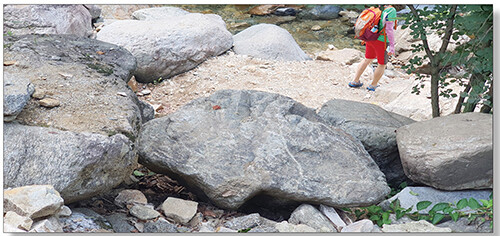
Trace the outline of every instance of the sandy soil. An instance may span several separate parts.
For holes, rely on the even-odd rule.
[[[348,88],[347,83],[353,79],[357,64],[349,65],[340,62],[315,60],[298,62],[272,61],[249,57],[229,52],[219,56],[209,59],[194,69],[156,84],[141,84],[132,80],[129,84],[137,93],[140,99],[146,101],[154,106],[157,111],[156,117],[160,117],[176,111],[180,107],[194,99],[211,95],[215,90],[230,89],[249,89],[281,94],[292,98],[311,108],[318,109],[326,102],[333,98],[367,102],[382,105],[389,103],[397,94],[387,96],[387,88],[392,84],[411,84],[413,80],[396,66],[389,66],[391,75],[383,77],[380,82],[380,87],[374,92],[367,91],[366,87],[371,81],[373,70],[368,67],[360,80],[366,84],[361,88]]]

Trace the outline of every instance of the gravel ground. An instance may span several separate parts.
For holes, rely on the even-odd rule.
[[[272,93],[278,93],[290,97],[311,108],[318,109],[327,101],[336,98],[374,103],[380,105],[388,104],[391,100],[386,96],[382,96],[385,90],[381,89],[374,92],[369,92],[365,88],[371,81],[372,72],[368,67],[360,80],[366,84],[361,88],[354,89],[348,87],[347,83],[353,79],[357,64],[349,65],[331,61],[313,60],[300,62],[294,61],[290,62],[265,60],[242,55],[236,55],[231,51],[220,56],[209,59],[194,69],[156,84],[140,84],[133,80],[129,84],[138,94],[140,99],[146,101],[154,106],[157,111],[156,117],[160,117],[176,111],[180,107],[194,99],[208,96],[218,90],[231,89],[243,90],[244,89],[265,91]],[[399,70],[398,76],[383,77],[380,82],[381,88],[400,81],[409,81],[410,76],[405,74],[396,66],[392,66],[393,71]]]

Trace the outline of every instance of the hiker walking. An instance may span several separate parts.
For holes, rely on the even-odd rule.
[[[395,55],[394,43],[395,45],[394,35],[394,31],[396,27],[396,9],[390,5],[384,5],[384,10],[380,12],[379,8],[372,7],[362,12],[356,23],[355,28],[356,37],[362,39],[366,44],[365,58],[359,66],[356,72],[354,80],[348,84],[351,87],[360,87],[364,84],[360,81],[360,77],[368,65],[371,64],[374,59],[377,58],[378,65],[374,73],[373,79],[371,84],[366,89],[373,92],[378,86],[377,84],[384,73],[388,59],[388,56]],[[387,46],[389,46],[388,53],[386,50]]]

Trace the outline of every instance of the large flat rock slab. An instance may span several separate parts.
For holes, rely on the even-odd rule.
[[[334,206],[355,206],[372,204],[381,201],[389,190],[383,174],[359,141],[343,131],[328,125],[312,110],[286,96],[256,91],[221,90],[208,97],[197,99],[189,103],[173,114],[147,122],[142,129],[139,141],[139,154],[141,163],[157,173],[165,173],[177,176],[200,190],[216,204],[225,208],[236,209],[252,197],[262,194],[285,200],[318,203]]]
[[[400,155],[405,174],[411,179],[416,182],[425,184],[441,190],[486,189],[492,188],[493,178],[493,153],[492,114],[472,113],[472,112],[436,118],[427,121],[419,122],[404,126],[397,130],[397,142]]]

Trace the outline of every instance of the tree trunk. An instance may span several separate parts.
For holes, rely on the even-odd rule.
[[[432,117],[438,117],[440,116],[439,97],[439,73],[435,67],[433,69],[432,67],[431,84],[431,99],[432,113]]]
[[[492,83],[489,89],[487,94],[490,96],[488,100],[490,101],[491,105],[493,105],[493,85]],[[492,106],[489,106],[485,104],[485,106],[484,104],[480,111],[482,113],[490,113],[492,108]]]
[[[465,100],[465,97],[460,96],[454,112],[454,114],[458,114],[461,113],[464,100]],[[466,87],[463,92],[467,93],[468,94],[471,88],[471,84],[470,84],[471,82],[469,81]]]

